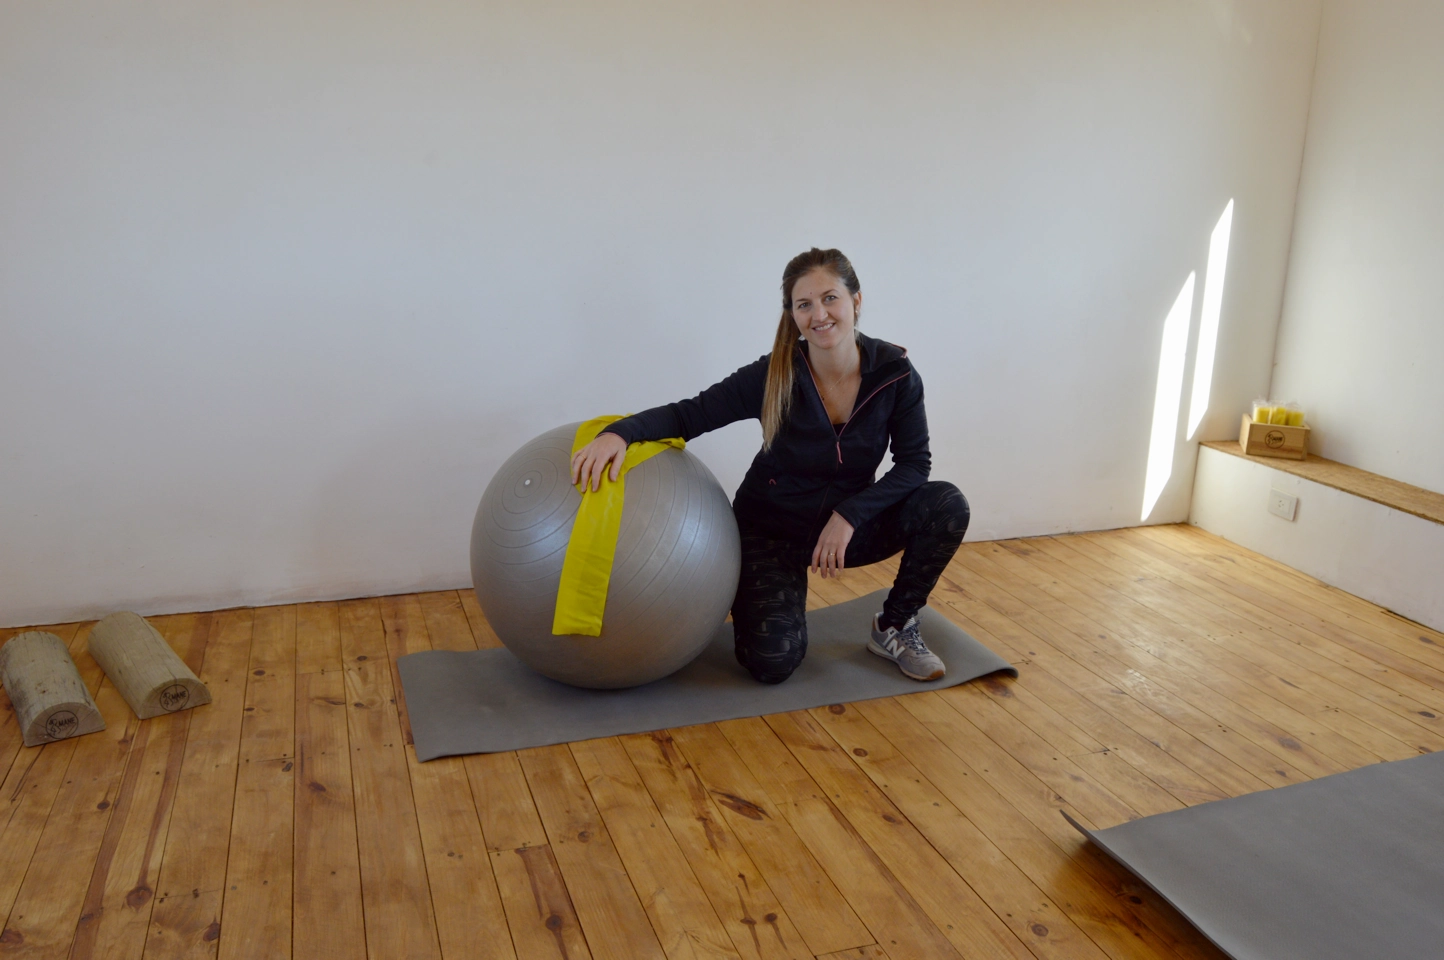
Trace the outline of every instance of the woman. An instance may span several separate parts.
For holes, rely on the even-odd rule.
[[[944,676],[944,663],[923,644],[917,615],[964,536],[969,520],[968,502],[952,483],[927,481],[930,460],[922,384],[902,348],[862,335],[856,329],[862,298],[857,274],[841,251],[812,249],[789,262],[782,277],[783,308],[772,352],[688,400],[657,407],[618,421],[572,457],[572,479],[597,488],[607,467],[615,481],[629,442],[679,436],[687,440],[740,419],[758,418],[763,424],[763,444],[733,499],[742,548],[741,576],[732,609],[737,659],[759,682],[778,683],[790,676],[806,654],[805,603],[809,568],[826,577],[903,552],[898,574],[881,612],[874,617],[869,651],[894,661],[907,676],[926,681]],[[890,444],[895,465],[879,480],[872,479]]]

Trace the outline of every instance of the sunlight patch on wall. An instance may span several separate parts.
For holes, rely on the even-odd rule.
[[[1211,236],[1206,271],[1201,312],[1199,336],[1189,414],[1187,438],[1193,439],[1207,410],[1209,403],[1227,263],[1234,203],[1231,198],[1222,214]]]
[[[1178,420],[1194,293],[1196,273],[1191,272],[1165,320],[1160,355],[1159,368],[1141,519],[1147,521],[1171,476],[1178,429]]]

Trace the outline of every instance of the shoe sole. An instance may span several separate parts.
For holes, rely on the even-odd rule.
[[[896,658],[878,645],[876,641],[869,639],[867,646],[868,651],[897,665],[901,673],[910,678],[922,682],[940,679],[945,676],[945,668],[937,671],[928,676],[919,676],[910,672],[899,663]]]

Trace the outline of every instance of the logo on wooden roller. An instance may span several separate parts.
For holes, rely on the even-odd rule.
[[[185,707],[189,697],[189,690],[184,684],[176,683],[165,688],[160,694],[159,701],[162,708],[168,712],[174,712]]]
[[[1285,435],[1280,431],[1272,430],[1267,432],[1264,438],[1265,445],[1271,449],[1280,449],[1285,443]]]
[[[78,717],[72,711],[62,710],[54,713],[46,720],[46,735],[53,740],[65,739],[75,734],[78,728]]]

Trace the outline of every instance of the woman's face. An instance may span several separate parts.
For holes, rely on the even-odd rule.
[[[825,350],[853,340],[856,316],[861,304],[861,293],[850,294],[841,278],[826,268],[818,267],[796,280],[792,292],[792,315],[801,335],[813,348]]]

